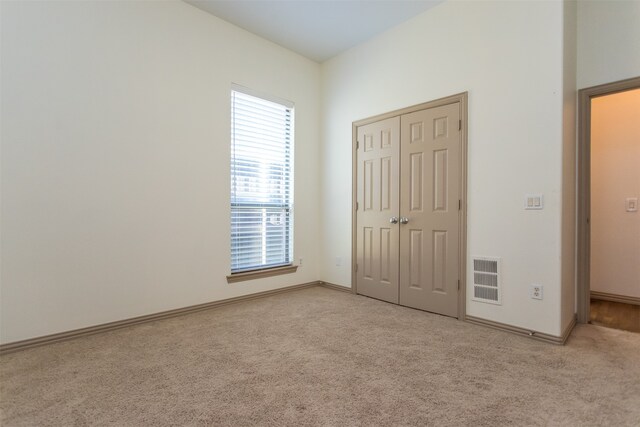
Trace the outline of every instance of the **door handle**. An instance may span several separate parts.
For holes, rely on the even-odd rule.
[[[409,221],[409,219],[405,217],[401,217],[399,221],[402,224],[407,224]]]
[[[391,217],[389,220],[390,223],[393,224],[397,224],[398,222],[398,217]]]

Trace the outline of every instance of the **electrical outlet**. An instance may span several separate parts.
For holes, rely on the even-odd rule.
[[[302,266],[303,264],[303,259],[301,256],[299,259],[299,266]]]
[[[543,298],[543,286],[541,285],[536,284],[532,284],[530,288],[530,297],[533,299],[537,299],[542,300]]]
[[[335,257],[335,265],[338,266],[342,266],[342,257],[338,256],[339,257]]]

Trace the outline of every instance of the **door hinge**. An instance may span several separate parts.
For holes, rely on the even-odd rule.
[[[459,200],[459,209],[460,211],[462,206],[461,199],[459,199]]]
[[[462,128],[462,122],[463,121],[459,120],[459,130],[463,129]]]
[[[355,266],[355,270],[357,273],[358,269],[358,265],[356,262]]]
[[[460,290],[460,281],[458,278],[457,285],[457,289]]]
[[[356,202],[356,210],[360,209],[359,208],[359,204],[360,203]]]
[[[359,148],[359,141],[356,141],[356,150],[360,149]]]

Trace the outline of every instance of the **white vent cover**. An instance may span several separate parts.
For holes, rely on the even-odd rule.
[[[477,257],[473,257],[473,289],[472,300],[477,301],[495,304],[501,304],[501,299],[502,295],[501,288],[501,258]]]

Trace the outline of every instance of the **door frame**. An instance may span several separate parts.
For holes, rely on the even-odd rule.
[[[577,282],[577,322],[582,323],[588,323],[590,319],[590,301],[591,297],[590,284],[590,249],[591,237],[590,232],[591,178],[591,100],[594,98],[640,88],[640,77],[628,79],[582,89],[578,90],[578,120],[577,169]]]
[[[460,288],[458,294],[458,320],[466,320],[466,281],[467,259],[467,157],[468,135],[468,91],[446,97],[400,109],[352,122],[352,245],[351,268],[351,285],[352,293],[357,294],[356,272],[357,250],[357,214],[356,210],[357,194],[357,128],[374,122],[418,111],[456,103],[459,103],[461,126],[460,187],[460,198],[462,202],[459,218],[459,260],[458,272],[460,283]]]

